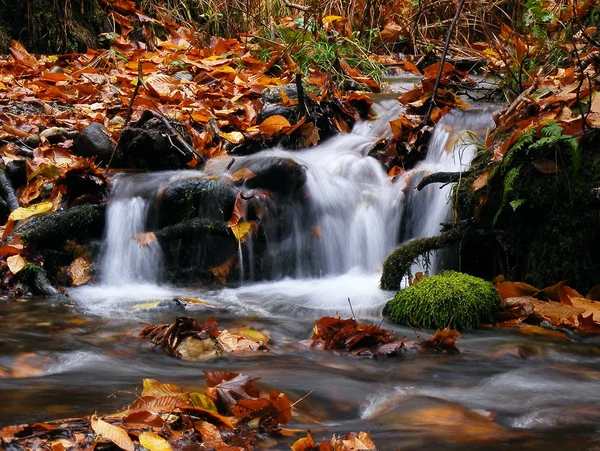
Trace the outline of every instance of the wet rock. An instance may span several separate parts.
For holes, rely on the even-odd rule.
[[[32,148],[36,148],[40,145],[41,141],[40,136],[39,134],[31,134],[26,138],[25,138],[23,142],[28,146]]]
[[[96,157],[99,163],[107,164],[109,161],[113,152],[114,145],[110,138],[110,133],[101,123],[94,122],[84,129],[74,143],[72,150],[75,154],[85,157]]]
[[[212,281],[216,280],[210,268],[219,266],[238,252],[238,246],[234,236],[228,227],[226,221],[213,221],[201,218],[195,218],[165,227],[155,232],[158,241],[163,251],[167,279],[178,282],[185,281]]]
[[[290,99],[298,99],[298,93],[296,84],[285,84],[287,85],[278,86],[267,88],[262,92],[261,97],[261,101],[263,104],[272,103],[270,104],[279,103],[283,101],[281,93],[283,91],[286,96]]]
[[[37,265],[28,264],[19,273],[19,278],[23,285],[23,289],[25,293],[35,296],[60,296],[63,294],[52,285],[44,269]]]
[[[286,107],[287,106],[274,105],[268,104],[261,110],[258,116],[258,122],[260,123],[272,116],[279,115],[285,117],[291,123],[295,122],[298,114],[296,108]]]
[[[195,157],[186,150],[178,146],[176,137],[159,118],[151,114],[144,114],[140,120],[123,130],[117,146],[113,167],[119,166],[121,167],[154,170],[183,169]],[[171,125],[190,146],[191,140],[182,125],[175,121],[169,121]]]
[[[74,130],[62,127],[52,127],[44,130],[39,134],[40,138],[45,139],[52,144],[56,144],[64,141],[68,139],[74,139],[78,136],[78,132]]]
[[[262,188],[283,196],[290,196],[299,192],[304,186],[306,182],[306,168],[291,158],[272,156],[255,155],[242,159],[237,160],[230,169],[231,174],[245,167],[254,173],[255,177],[251,178],[245,182],[245,186],[252,189],[257,188]]]
[[[116,115],[109,122],[112,127],[119,127],[121,128],[125,126],[126,124],[125,118],[121,117],[123,116]]]
[[[5,171],[7,176],[11,183],[13,187],[18,187],[23,185],[27,182],[26,175],[26,160],[14,160],[7,163]]]
[[[223,353],[222,348],[211,339],[200,340],[193,337],[187,337],[175,348],[181,359],[186,361],[201,362],[217,357]]]
[[[233,211],[234,203],[238,193],[237,189],[219,180],[198,177],[176,180],[161,188],[158,200],[157,214],[159,228],[175,224],[187,219],[200,218],[211,221],[228,221],[231,217]]]

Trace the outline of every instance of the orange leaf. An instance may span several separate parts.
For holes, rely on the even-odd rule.
[[[280,115],[275,115],[269,117],[262,122],[259,126],[260,131],[269,136],[271,136],[282,131],[285,127],[290,127],[291,125],[288,120],[284,117]]]
[[[540,290],[530,285],[523,282],[503,282],[495,285],[495,286],[501,299],[504,299],[512,297],[519,297],[528,296],[536,294],[540,292]]]
[[[481,189],[487,185],[489,176],[491,170],[487,170],[487,171],[480,175],[473,183],[472,188],[473,192],[477,191]]]

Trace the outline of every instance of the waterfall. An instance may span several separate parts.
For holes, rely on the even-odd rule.
[[[368,155],[378,140],[390,134],[389,122],[400,114],[402,107],[395,99],[374,105],[377,120],[358,122],[351,133],[335,136],[313,148],[297,151],[271,149],[255,154],[252,158],[290,157],[306,169],[306,183],[303,197],[282,210],[276,199],[274,213],[260,225],[265,241],[263,260],[270,261],[272,280],[291,275],[297,279],[342,275],[352,271],[364,274],[376,274],[385,258],[400,242],[419,237],[437,235],[441,224],[449,218],[449,187],[429,186],[420,192],[406,187],[406,180],[413,182],[416,173],[465,170],[473,156],[475,145],[460,140],[459,133],[469,129],[481,135],[491,123],[489,111],[453,111],[443,117],[435,128],[426,160],[393,182],[376,159]],[[196,171],[171,171],[136,175],[126,174],[115,177],[107,213],[107,225],[102,256],[101,281],[106,285],[121,285],[141,283],[158,284],[164,271],[163,254],[157,241],[142,245],[135,239],[139,234],[152,231],[152,206],[160,186],[177,178],[204,175]],[[253,281],[254,274],[269,276],[255,268],[255,240],[251,239],[239,247],[239,265],[245,272],[240,279]]]
[[[442,118],[436,126],[429,144],[428,152],[425,160],[419,164],[411,172],[421,177],[435,172],[464,172],[468,169],[476,151],[476,140],[483,140],[488,129],[492,127],[491,108],[479,108],[471,110],[453,110]],[[431,184],[425,187],[420,191],[410,190],[406,202],[406,215],[402,237],[404,242],[417,238],[435,236],[440,233],[441,224],[451,219],[451,201],[452,185]],[[431,257],[429,270],[434,273],[440,270],[440,261],[435,255]]]
[[[148,210],[157,185],[163,178],[174,175],[168,171],[157,176],[147,174],[131,175],[121,174],[114,178],[106,215],[107,216],[103,250],[101,256],[101,268],[100,279],[103,284],[113,286],[119,286],[144,283],[155,284],[159,282],[163,271],[162,251],[157,241],[142,245],[137,241],[138,235],[147,232]]]

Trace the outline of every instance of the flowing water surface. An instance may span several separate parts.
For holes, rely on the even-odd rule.
[[[111,195],[99,285],[70,290],[72,304],[57,300],[26,299],[0,302],[0,377],[0,417],[0,425],[115,411],[132,402],[146,377],[199,389],[204,384],[203,370],[232,370],[259,377],[262,386],[285,392],[292,401],[314,392],[296,406],[291,427],[310,429],[318,440],[335,432],[369,430],[380,450],[465,449],[600,449],[600,343],[596,338],[568,340],[553,336],[529,336],[514,330],[487,329],[466,333],[458,343],[460,355],[426,355],[410,352],[395,358],[367,359],[309,349],[303,341],[311,337],[314,320],[325,315],[351,316],[350,304],[357,319],[377,323],[413,340],[428,333],[392,325],[381,318],[382,307],[394,294],[378,289],[381,262],[399,242],[439,233],[439,224],[451,218],[448,206],[449,187],[430,186],[417,193],[402,175],[393,182],[368,152],[388,128],[387,123],[399,114],[396,102],[384,102],[378,107],[379,121],[358,123],[352,133],[332,139],[309,151],[289,152],[274,148],[263,155],[288,155],[306,167],[310,202],[298,213],[298,225],[307,217],[320,226],[320,240],[316,243],[298,226],[285,243],[298,251],[292,276],[266,282],[248,280],[238,288],[175,287],[161,283],[162,255],[158,244],[142,248],[131,237],[147,230],[149,198],[162,183],[181,174],[169,173],[119,177]],[[178,316],[191,316],[201,320],[215,314],[221,329],[244,326],[267,332],[272,341],[271,351],[223,357],[198,364],[170,358],[137,337],[144,323],[171,322]],[[456,131],[471,130],[481,136],[490,124],[490,110],[480,109],[449,114],[436,126],[429,155],[412,173],[417,178],[428,172],[460,170],[468,165],[475,147]],[[207,303],[190,311],[171,301],[150,310],[138,304],[184,297],[200,298]],[[285,450],[294,439],[281,439],[275,448]]]

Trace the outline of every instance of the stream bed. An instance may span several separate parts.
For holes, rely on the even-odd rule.
[[[92,287],[73,290],[70,297],[78,306],[66,305],[60,300],[26,299],[0,302],[0,367],[12,372],[9,377],[0,378],[0,426],[117,411],[135,400],[143,378],[152,378],[193,388],[205,385],[203,371],[230,370],[261,378],[258,385],[285,392],[292,402],[313,392],[296,407],[290,428],[310,429],[318,440],[340,432],[368,430],[380,450],[455,449],[596,449],[600,444],[600,340],[583,338],[574,342],[552,336],[528,336],[515,330],[485,329],[467,333],[458,341],[459,355],[430,355],[408,352],[399,357],[368,359],[310,349],[300,342],[311,337],[314,320],[324,315],[352,316],[346,297],[350,297],[358,320],[381,323],[381,306],[392,294],[377,289],[377,276],[356,271],[345,275],[317,280],[286,280],[218,290],[150,286]],[[221,329],[246,326],[269,333],[271,351],[231,355],[200,363],[185,362],[168,356],[137,336],[145,323],[171,322],[178,316],[192,316],[200,321],[214,314]],[[192,296],[208,303],[193,311],[174,306],[148,309],[134,308],[139,302]],[[382,326],[410,339],[415,339],[415,331],[383,321]],[[274,448],[286,449],[293,439],[281,439]]]

